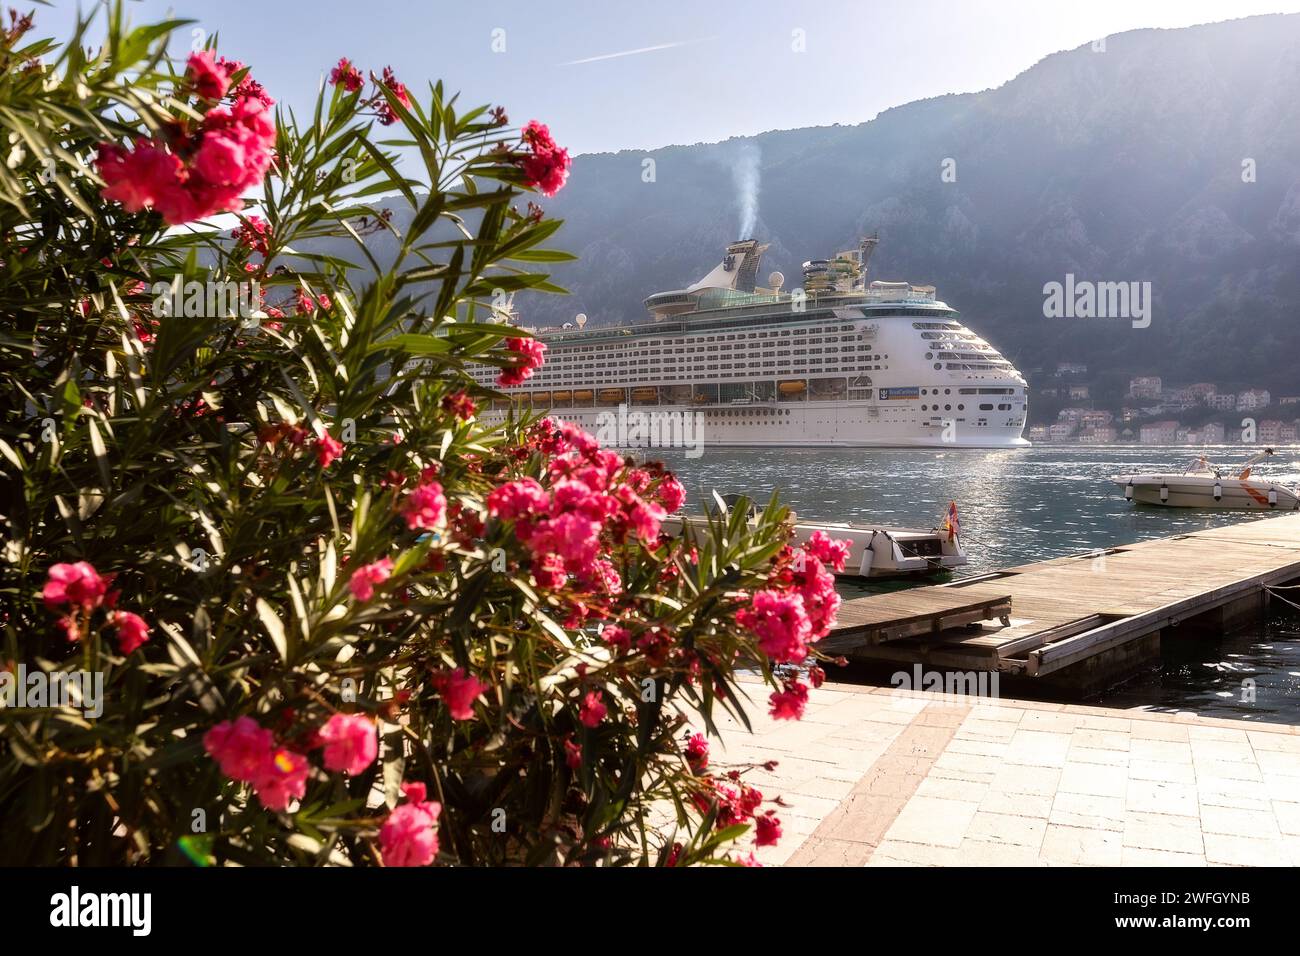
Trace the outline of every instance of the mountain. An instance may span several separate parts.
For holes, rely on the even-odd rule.
[[[872,277],[935,284],[943,298],[1024,370],[1053,369],[1058,361],[1087,362],[1099,383],[1116,387],[1131,374],[1160,374],[1172,381],[1216,380],[1300,393],[1294,370],[1300,351],[1300,15],[1271,15],[1181,29],[1134,31],[1106,38],[1104,53],[1087,46],[1050,56],[995,90],[922,100],[889,110],[865,124],[770,132],[727,142],[578,156],[566,188],[546,205],[548,215],[567,220],[553,244],[581,256],[553,273],[572,296],[521,296],[517,302],[528,325],[556,325],[583,311],[595,325],[643,320],[645,295],[689,284],[715,266],[726,243],[738,237],[745,174],[757,174],[755,238],[771,243],[761,275],[778,268],[797,285],[801,262],[852,247],[861,234],[880,232]],[[1152,320],[1146,329],[1124,319],[1046,318],[1044,283],[1064,281],[1068,272],[1078,280],[1151,282]],[[653,160],[653,182],[643,181],[645,159]],[[946,159],[956,181],[943,181]]]

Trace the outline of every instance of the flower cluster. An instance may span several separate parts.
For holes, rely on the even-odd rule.
[[[252,215],[243,220],[240,226],[231,233],[238,246],[260,254],[266,256],[269,252],[268,244],[272,236],[270,225],[260,216]]]
[[[522,134],[522,145],[527,147],[527,152],[523,153],[518,162],[524,174],[526,186],[537,188],[546,197],[554,196],[564,185],[567,179],[571,162],[568,152],[556,144],[545,124],[532,120],[524,128]]]
[[[384,865],[390,867],[414,867],[425,866],[434,861],[438,851],[437,824],[441,809],[440,803],[427,801],[425,784],[419,783],[406,783],[401,786],[407,802],[394,808],[380,830],[379,838]]]
[[[371,79],[375,87],[375,93],[361,104],[372,109],[382,125],[392,125],[400,118],[385,94],[390,94],[403,106],[409,109],[412,103],[407,86],[397,79],[391,67],[385,66],[381,78],[376,79],[372,73]],[[329,75],[331,85],[340,86],[350,93],[359,93],[365,84],[363,74],[347,57],[340,59]]]
[[[447,502],[440,483],[432,479],[424,481],[407,494],[399,508],[409,530],[437,531],[443,525],[447,510]]]
[[[269,100],[246,94],[228,105],[214,105],[197,124],[173,123],[153,140],[139,139],[129,151],[114,143],[101,143],[98,150],[97,169],[106,184],[101,192],[104,198],[120,202],[129,213],[155,208],[169,225],[179,225],[225,211],[237,212],[243,207],[242,192],[261,184],[271,164],[276,135],[275,126],[269,114]],[[212,62],[210,53],[198,53],[191,58],[189,81],[204,99],[216,99],[225,94],[229,75],[227,67]]]
[[[438,671],[431,675],[430,682],[444,702],[453,720],[473,720],[473,704],[484,691],[490,688],[473,675],[467,675],[464,667],[457,667],[451,670]]]
[[[352,573],[349,580],[349,588],[351,593],[356,600],[362,602],[370,601],[375,593],[375,586],[386,582],[391,575],[394,565],[392,559],[387,557],[363,566]]]
[[[517,363],[502,369],[497,379],[497,384],[504,387],[520,385],[530,378],[535,370],[544,364],[545,344],[536,339],[528,338],[507,338],[506,343],[507,350],[519,356]]]
[[[810,645],[829,633],[841,602],[831,570],[842,571],[849,554],[848,541],[830,539],[824,532],[816,531],[800,549],[786,548],[776,560],[769,587],[753,594],[748,605],[737,612],[737,623],[753,631],[763,652],[775,663],[799,663],[807,657]],[[802,716],[808,697],[808,688],[796,678],[785,680],[783,689],[770,696],[770,713],[776,719],[798,719]]]
[[[246,716],[214,725],[204,736],[203,742],[206,752],[218,763],[223,774],[231,779],[250,784],[264,808],[284,812],[294,798],[300,799],[305,795],[310,766],[305,756],[278,744],[272,732],[261,727],[253,718]]]
[[[100,575],[89,562],[82,561],[73,563],[60,563],[51,567],[41,596],[48,610],[62,614],[56,624],[69,641],[80,641],[89,631],[96,609],[105,609],[104,624],[114,629],[119,651],[125,655],[131,654],[148,640],[150,629],[144,619],[133,612],[117,610],[119,592],[110,589],[112,576]]]
[[[331,71],[329,81],[332,85],[341,86],[349,92],[359,92],[364,84],[364,77],[358,68],[354,66],[348,58],[344,57],[339,60],[337,64]]]
[[[277,742],[272,731],[261,727],[252,717],[242,716],[232,721],[223,721],[209,729],[203,739],[204,750],[216,761],[225,776],[250,785],[264,807],[274,811],[286,811],[293,799],[301,799],[305,794],[311,766],[306,756]],[[355,775],[363,772],[374,763],[378,752],[377,733],[374,723],[368,718],[358,715],[334,714],[315,734],[315,744],[323,747],[323,763],[327,770]]]
[[[552,490],[548,491],[535,478],[525,477],[502,484],[487,497],[489,515],[514,524],[516,536],[531,552],[533,577],[542,588],[557,589],[567,585],[571,574],[578,589],[616,596],[623,588],[616,568],[601,554],[604,544],[620,544],[631,537],[650,547],[658,542],[661,523],[669,512],[663,501],[679,506],[682,499],[680,484],[670,477],[662,479],[651,494],[652,475],[646,470],[629,466],[618,453],[600,447],[596,439],[571,424],[556,426],[548,419],[541,422],[532,440],[553,455],[546,467]]]
[[[702,778],[703,788],[693,793],[692,802],[700,813],[715,812],[715,829],[724,829],[728,827],[753,821],[755,832],[755,845],[759,847],[776,845],[782,835],[782,827],[774,809],[759,813],[764,798],[761,792],[741,780],[739,771],[732,770],[724,779],[708,776]],[[748,865],[755,865],[751,854]]]

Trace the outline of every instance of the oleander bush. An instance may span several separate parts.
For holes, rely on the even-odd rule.
[[[660,525],[683,504],[683,487],[661,467],[622,457],[571,426],[516,411],[494,426],[481,415],[545,359],[541,343],[498,317],[499,296],[521,290],[558,293],[543,269],[568,255],[546,247],[560,226],[531,201],[563,187],[569,158],[540,123],[512,128],[503,109],[464,109],[437,84],[422,92],[340,60],[308,117],[276,107],[249,68],[206,49],[174,60],[167,44],[181,20],[131,27],[118,2],[85,19],[67,44],[32,39],[32,20],[12,13],[0,34],[0,120],[7,160],[0,168],[0,669],[0,864],[676,865],[752,861],[751,849],[777,840],[781,823],[740,769],[710,766],[707,737],[720,710],[740,717],[759,685],[736,679],[746,669],[768,681],[773,716],[797,718],[819,673],[811,644],[828,630],[838,602],[828,567],[844,560],[842,545],[821,539],[791,550],[787,511],[774,501],[750,524],[740,508],[669,536]],[[76,692],[36,699],[29,690],[78,673],[103,677],[98,702]],[[499,368],[498,391],[474,384],[473,365]],[[389,213],[399,203],[414,213],[403,233]]]

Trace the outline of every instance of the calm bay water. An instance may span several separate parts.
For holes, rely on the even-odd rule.
[[[774,490],[804,519],[935,527],[950,500],[956,500],[970,562],[958,577],[1059,556],[1244,521],[1266,520],[1260,513],[1134,507],[1107,478],[1125,472],[1179,470],[1203,452],[1221,466],[1237,466],[1254,451],[1237,446],[1208,448],[1149,446],[1039,446],[1017,450],[876,449],[707,449],[695,460],[678,451],[655,452],[679,475],[689,494],[688,510],[701,510],[711,491],[748,494],[763,504]],[[1216,641],[1166,643],[1162,670],[1128,684],[1102,701],[1120,706],[1143,705],[1229,717],[1300,723],[1300,614],[1276,602],[1278,609],[1257,627]],[[1285,448],[1259,473],[1291,485],[1300,483],[1300,448]],[[1241,681],[1248,677],[1256,681],[1256,701],[1242,700]],[[844,585],[845,597],[871,592],[880,586]]]

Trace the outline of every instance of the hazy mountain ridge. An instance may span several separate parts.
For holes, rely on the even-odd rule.
[[[1122,373],[1152,370],[1174,379],[1215,377],[1282,387],[1290,381],[1300,339],[1295,317],[1300,285],[1300,15],[1276,15],[1175,30],[1140,30],[1107,38],[1105,53],[1083,48],[1050,56],[995,90],[937,97],[890,109],[862,125],[771,132],[722,143],[578,156],[566,189],[546,204],[548,214],[567,220],[554,242],[581,257],[555,269],[555,280],[573,291],[569,297],[520,296],[527,324],[556,325],[584,311],[594,324],[642,320],[645,295],[693,282],[715,264],[725,243],[736,237],[740,219],[732,170],[751,143],[761,151],[756,238],[771,243],[762,274],[777,268],[797,284],[800,262],[850,247],[859,234],[879,230],[874,277],[936,283],[942,296],[1024,368],[1083,360]],[[1125,320],[1045,319],[1042,284],[1062,280],[1068,271],[1082,279],[1153,282],[1154,320],[1150,329],[1135,329]],[[1242,183],[1242,160],[1257,163],[1257,182]],[[956,162],[956,182],[940,181],[945,157]],[[655,182],[642,182],[644,158],[655,159]]]

